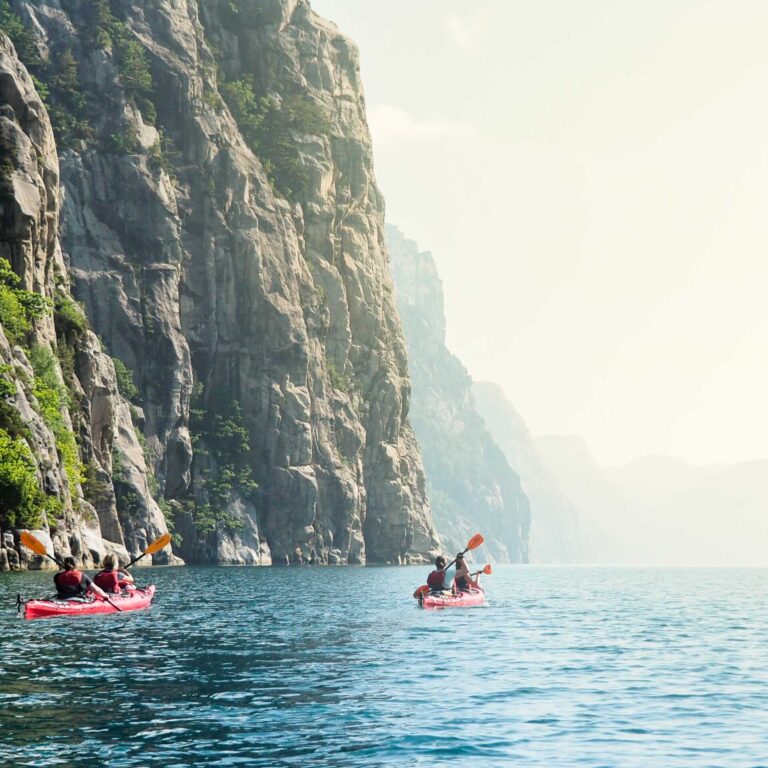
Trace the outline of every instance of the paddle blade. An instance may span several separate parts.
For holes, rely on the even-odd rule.
[[[430,590],[429,586],[424,585],[414,590],[413,597],[417,599],[422,596],[427,594]]]
[[[479,533],[473,535],[467,544],[466,550],[473,550],[482,545],[484,541],[484,537]]]
[[[144,552],[145,555],[150,555],[155,553],[167,546],[171,541],[171,534],[166,533],[153,542],[148,546]]]
[[[48,554],[45,546],[41,541],[31,534],[26,531],[22,531],[20,534],[20,540],[22,544],[37,554],[43,556],[47,556]]]
[[[490,564],[486,564],[482,571],[483,574],[490,575],[492,574],[492,569]]]

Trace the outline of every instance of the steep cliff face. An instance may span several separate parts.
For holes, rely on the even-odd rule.
[[[430,498],[438,526],[450,551],[462,548],[473,533],[479,530],[485,536],[487,549],[498,561],[527,562],[531,515],[528,501],[517,476],[488,432],[476,410],[472,394],[472,380],[463,365],[445,346],[445,321],[442,286],[431,253],[422,252],[395,227],[387,226],[386,230],[399,309],[408,345],[413,392],[411,418],[423,451]]]
[[[533,438],[525,422],[506,397],[500,385],[486,382],[474,382],[472,389],[477,409],[491,435],[502,450],[510,465],[520,477],[523,488],[530,502],[532,519],[530,549],[531,562],[542,563],[564,563],[577,562],[581,557],[579,526],[579,514],[575,505],[561,489],[554,475],[540,455]]]
[[[15,0],[9,4],[33,34],[40,78],[48,83],[59,147],[63,188],[62,243],[76,295],[110,354],[124,362],[136,388],[131,417],[143,436],[144,455],[164,513],[175,525],[177,551],[187,560],[243,563],[418,561],[431,556],[436,546],[419,451],[407,419],[409,391],[405,347],[393,299],[383,236],[383,201],[375,184],[356,48],[300,0],[185,1]],[[135,507],[133,489],[117,483],[118,507]]]
[[[12,567],[45,567],[47,563],[19,545],[12,531],[31,527],[52,552],[77,555],[86,565],[93,565],[109,550],[124,556],[138,553],[153,539],[167,531],[163,517],[149,492],[147,475],[127,405],[117,389],[113,362],[103,351],[79,307],[73,302],[58,235],[60,213],[59,164],[49,118],[33,83],[8,38],[0,32],[0,531],[0,570]],[[133,493],[135,508],[118,510],[112,482],[117,462],[122,467],[124,487]],[[169,550],[156,554],[156,562],[170,562]]]

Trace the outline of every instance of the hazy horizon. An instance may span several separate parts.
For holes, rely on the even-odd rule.
[[[698,464],[729,463],[767,457],[768,409],[762,404],[768,384],[768,306],[763,298],[768,280],[768,231],[762,222],[768,209],[768,157],[764,138],[768,124],[768,53],[761,33],[768,23],[768,6],[758,3],[694,2],[630,4],[546,2],[536,4],[483,0],[468,4],[455,0],[361,6],[350,0],[313,0],[311,6],[359,44],[378,180],[387,201],[388,220],[434,255],[445,287],[449,347],[466,364],[475,379],[499,382],[534,434],[575,434],[584,438],[600,465],[617,465],[654,453]]]

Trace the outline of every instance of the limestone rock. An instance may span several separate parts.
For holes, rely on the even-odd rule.
[[[0,363],[5,381],[15,392],[3,396],[0,430],[28,447],[45,504],[40,503],[40,527],[32,532],[57,556],[75,555],[85,566],[95,566],[108,550],[126,557],[125,518],[116,507],[112,481],[111,457],[120,414],[125,416],[127,405],[117,390],[114,367],[72,299],[59,237],[60,204],[59,163],[50,120],[31,79],[8,38],[0,32],[0,135],[3,174],[0,180],[0,258],[7,259],[20,281],[20,288],[49,302],[25,332],[0,326]],[[51,561],[34,555],[22,546],[11,550],[5,531],[6,555],[0,562],[0,567],[51,568]],[[147,511],[137,523],[152,536],[165,531],[165,521],[148,493],[145,469],[141,480]],[[136,441],[132,425],[124,425]]]
[[[110,354],[126,364],[138,389],[134,417],[144,437],[137,449],[125,405],[117,406],[99,370],[90,367],[82,388],[88,401],[94,474],[106,484],[113,477],[116,506],[107,491],[94,507],[105,533],[133,553],[172,519],[179,553],[187,560],[241,563],[422,562],[437,552],[437,537],[428,502],[419,448],[408,422],[409,395],[406,350],[393,297],[383,230],[384,201],[376,185],[356,47],[301,0],[138,0],[112,5],[120,33],[141,46],[153,87],[137,94],[113,45],[95,35],[86,3],[10,0],[13,10],[27,21],[41,56],[53,62],[65,50],[74,56],[89,134],[61,147],[62,246],[75,294]],[[290,144],[290,154],[273,154],[232,108],[231,88],[244,83],[274,119],[292,119],[274,134]],[[27,188],[16,193],[20,209],[33,208],[36,196]],[[112,452],[119,458],[120,473],[109,463]],[[39,100],[29,109],[45,115]],[[10,107],[28,108],[17,99]]]

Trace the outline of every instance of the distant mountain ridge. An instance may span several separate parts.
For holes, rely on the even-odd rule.
[[[682,460],[659,456],[646,456],[619,467],[601,467],[592,458],[584,440],[571,436],[548,436],[536,439],[536,446],[564,489],[580,510],[586,562],[652,565],[768,565],[765,542],[768,538],[768,459],[727,465],[696,466]]]

